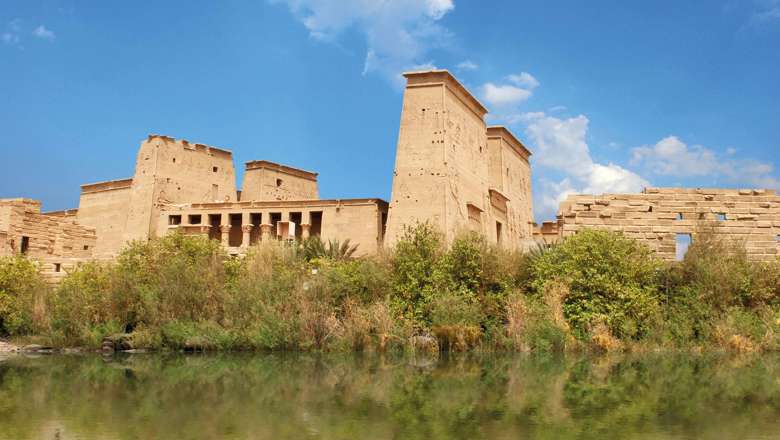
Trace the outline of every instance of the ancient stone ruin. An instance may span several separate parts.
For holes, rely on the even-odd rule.
[[[671,189],[650,188],[639,194],[590,196],[576,195],[563,202],[557,221],[535,226],[532,209],[530,151],[506,127],[486,125],[487,109],[446,70],[405,73],[407,83],[404,94],[390,204],[379,198],[319,199],[318,173],[263,160],[246,162],[243,185],[239,191],[231,151],[161,135],[151,135],[140,144],[133,177],[82,185],[78,209],[41,214],[39,202],[26,199],[0,200],[0,256],[22,254],[38,260],[54,280],[80,260],[113,258],[129,240],[146,240],[175,231],[217,239],[230,254],[242,254],[252,245],[265,240],[298,240],[313,236],[358,244],[358,255],[372,254],[395,243],[408,225],[430,221],[450,239],[462,231],[475,231],[485,236],[488,242],[506,248],[523,249],[536,242],[554,242],[588,227],[608,228],[645,242],[663,258],[672,259],[679,254],[678,237],[693,235],[703,223],[712,223],[715,232],[742,241],[752,259],[776,258],[780,233],[780,198],[769,190]]]
[[[560,237],[570,236],[585,228],[600,228],[622,232],[627,236],[644,242],[661,257],[668,260],[678,259],[685,250],[680,248],[690,243],[698,232],[710,231],[744,246],[749,257],[755,260],[770,260],[777,257],[780,250],[780,197],[773,190],[722,189],[647,188],[640,194],[571,195],[561,204],[558,221],[555,228]]]

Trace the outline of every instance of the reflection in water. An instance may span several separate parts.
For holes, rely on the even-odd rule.
[[[471,355],[431,361],[398,357],[273,354],[239,355],[137,355],[104,359],[95,355],[28,358],[16,357],[0,361],[0,438],[148,439],[153,438],[352,439],[599,438],[774,438],[780,431],[780,357],[732,358],[690,355],[649,355],[629,357],[546,357],[495,355]]]

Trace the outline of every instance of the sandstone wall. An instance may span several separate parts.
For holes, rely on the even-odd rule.
[[[531,223],[530,170],[527,155],[531,154],[503,127],[488,128],[483,120],[487,111],[447,70],[406,73],[407,85],[404,96],[394,174],[386,244],[393,245],[402,234],[405,226],[428,221],[441,229],[449,241],[462,230],[475,230],[485,235],[489,241],[516,248],[523,239],[530,239],[532,235]]]
[[[95,229],[98,238],[93,255],[97,258],[109,258],[115,255],[124,245],[126,223],[129,209],[133,179],[124,179],[93,184],[82,185],[77,219],[78,223]]]
[[[291,167],[266,161],[254,161],[246,163],[241,199],[253,201],[294,200],[318,200],[317,174]]]
[[[50,278],[62,276],[79,262],[91,258],[96,242],[95,230],[76,223],[74,219],[60,216],[51,216],[40,213],[40,202],[27,199],[0,199],[0,210],[7,219],[2,224],[6,245],[1,247],[7,255],[22,254],[39,262],[43,273]]]
[[[7,233],[1,230],[0,235],[0,257],[4,257],[11,256],[12,253],[8,239]]]
[[[561,206],[559,214],[561,234],[565,237],[585,228],[594,227],[623,232],[628,236],[645,242],[664,259],[673,260],[676,256],[678,234],[691,235],[695,241],[695,233],[703,228],[711,228],[725,238],[743,243],[750,257],[756,260],[769,260],[777,257],[780,251],[780,197],[773,190],[688,189],[674,188],[649,188],[640,194],[609,194],[601,196],[577,195],[569,197]]]
[[[533,238],[533,220],[531,188],[531,169],[529,161],[530,151],[504,127],[488,127],[487,131],[490,156],[490,188],[498,191],[507,200],[503,203],[492,203],[497,219],[504,218],[507,231],[506,239],[508,246],[515,248],[522,247],[523,241]]]
[[[231,152],[217,148],[163,136],[151,135],[141,146],[138,154],[130,197],[124,240],[144,239],[157,236],[156,226],[161,206],[165,204],[207,202],[222,201],[227,202],[236,201],[237,197],[234,171]]]

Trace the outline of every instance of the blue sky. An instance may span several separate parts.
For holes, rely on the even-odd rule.
[[[79,184],[131,176],[139,142],[151,132],[232,149],[238,170],[247,160],[268,159],[320,172],[320,191],[323,198],[378,197],[389,199],[402,93],[401,71],[435,66],[451,70],[491,111],[490,122],[507,124],[533,151],[535,212],[538,220],[551,219],[561,198],[572,192],[629,192],[652,186],[780,187],[780,84],[780,0],[594,1],[357,0],[145,1],[3,0],[0,11],[0,197],[29,197],[43,200],[45,210],[77,207]]]

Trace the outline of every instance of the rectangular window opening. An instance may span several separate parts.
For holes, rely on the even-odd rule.
[[[218,172],[218,167],[214,166],[212,169],[212,170],[214,173]]]
[[[54,263],[54,271],[58,273],[61,272],[61,263]]]
[[[684,219],[684,217],[683,213],[678,213],[677,216],[676,220],[680,221]]]
[[[689,248],[692,243],[692,238],[691,234],[676,234],[676,261],[682,261],[685,257]]]
[[[188,215],[188,224],[193,225],[200,225],[202,221],[202,216],[199,214]]]
[[[169,225],[180,225],[182,221],[182,216],[180,215],[169,215]]]
[[[502,225],[500,222],[496,222],[496,243],[500,245],[501,243],[502,245]]]
[[[89,245],[84,245],[83,248],[84,251],[89,250]]]
[[[381,217],[381,224],[380,222],[381,232],[380,230],[382,241],[386,235],[387,223],[388,217],[388,213],[386,212],[382,212]]]
[[[29,249],[30,239],[28,236],[22,236],[21,241],[21,246],[20,250],[22,255],[26,255]]]

